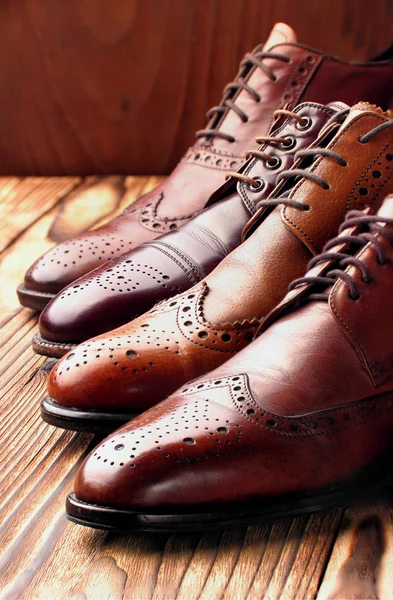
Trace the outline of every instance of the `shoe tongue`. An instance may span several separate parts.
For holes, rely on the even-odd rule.
[[[389,218],[393,218],[393,194],[386,196],[385,200],[384,200],[382,205],[378,211],[378,215]]]
[[[331,102],[326,105],[328,107],[335,112],[340,112],[344,110],[349,110],[350,108],[350,106],[349,106],[343,102],[339,101],[334,101],[336,102]]]
[[[296,34],[292,28],[288,25],[280,22],[275,24],[268,38],[263,47],[263,51],[267,51],[274,46],[280,44],[291,43],[289,42],[295,43],[297,42],[297,38]]]
[[[376,105],[365,102],[362,101],[352,106],[348,115],[343,124],[344,126],[350,121],[361,114],[367,113],[368,114],[373,114],[381,116],[387,119],[393,119],[393,114],[391,110],[384,111]]]

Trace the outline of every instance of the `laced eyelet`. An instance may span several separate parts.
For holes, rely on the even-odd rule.
[[[363,283],[367,285],[370,285],[373,281],[374,280],[370,277],[366,279],[363,279]]]
[[[265,186],[265,182],[262,178],[258,177],[253,177],[254,181],[258,182],[258,185],[255,185],[249,184],[249,187],[250,191],[254,193],[259,192],[263,190]]]
[[[302,131],[306,130],[310,128],[312,124],[312,120],[309,116],[306,116],[302,117],[302,123],[298,122],[295,125],[297,129]]]
[[[357,139],[358,142],[362,144],[366,144],[368,140],[365,140],[361,137],[363,136],[359,136]]]
[[[285,142],[281,143],[281,147],[286,151],[292,149],[296,146],[296,139],[292,136],[287,136]]]
[[[276,156],[272,156],[269,161],[266,161],[265,167],[271,170],[275,170],[279,168],[281,166],[282,162],[280,158]]]

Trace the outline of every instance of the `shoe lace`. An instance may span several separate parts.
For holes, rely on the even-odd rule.
[[[286,148],[290,149],[292,144],[292,140],[290,136],[282,137],[272,135],[268,136],[260,136],[254,139],[259,146],[264,144],[281,147],[284,151]],[[252,157],[264,161],[271,169],[278,168],[279,164],[276,159],[264,150],[257,149],[249,151],[246,155],[246,160]],[[228,171],[225,178],[228,179],[232,177],[246,183],[254,190],[258,188],[260,184],[260,180],[241,173],[236,171]],[[308,120],[294,112],[286,109],[278,109],[273,114],[274,119],[277,120],[283,116],[296,120],[301,127],[308,124]]]
[[[219,105],[211,108],[207,113],[207,119],[211,120],[216,117],[213,123],[209,126],[196,132],[197,139],[204,137],[209,138],[219,138],[224,139],[232,143],[236,141],[235,137],[218,129],[221,117],[228,110],[233,110],[240,118],[244,122],[248,122],[248,116],[232,99],[239,90],[244,90],[257,102],[261,102],[262,98],[260,94],[245,81],[245,77],[253,66],[261,69],[268,77],[272,81],[276,81],[277,77],[269,66],[262,61],[267,58],[273,58],[287,63],[290,62],[290,58],[284,55],[267,51],[260,51],[253,53],[247,53],[241,63],[240,68],[245,70],[234,82],[230,83],[225,87],[222,100]]]
[[[393,245],[393,232],[382,224],[393,227],[393,219],[376,215],[369,215],[359,210],[352,210],[347,215],[346,219],[339,229],[339,234],[349,228],[356,227],[362,229],[359,232],[335,237],[324,246],[322,253],[312,259],[308,265],[308,271],[323,262],[330,261],[329,268],[325,274],[312,276],[308,275],[293,281],[289,286],[289,290],[293,290],[305,284],[311,284],[309,291],[302,301],[314,300],[328,302],[329,296],[326,292],[327,288],[331,287],[337,280],[341,280],[347,285],[349,298],[355,302],[360,296],[360,291],[352,276],[345,270],[349,266],[354,266],[360,271],[362,280],[366,285],[372,283],[372,276],[369,268],[361,259],[354,255],[367,244],[371,245],[376,252],[378,264],[383,266],[386,261],[385,249],[376,235],[379,234]],[[334,252],[333,247],[345,244],[345,248]],[[318,291],[314,292],[316,286],[318,287]]]
[[[310,171],[309,168],[295,168],[282,171],[277,177],[276,181],[276,185],[281,181],[291,182],[291,188],[298,181],[303,178],[312,181],[325,190],[331,189],[329,183],[321,177]],[[331,149],[317,146],[297,151],[295,158],[296,162],[299,158],[310,159],[312,163],[320,156],[332,159],[341,167],[346,167],[347,163],[345,159]],[[309,205],[291,198],[282,195],[277,198],[269,198],[258,202],[257,208],[266,207],[276,207],[280,205],[284,205],[306,211],[310,209]],[[375,127],[365,134],[358,137],[358,142],[364,144],[368,142],[382,131],[387,129],[393,127],[393,118]],[[324,128],[325,132],[335,119],[341,119],[348,113],[348,109],[331,118]]]
[[[302,128],[310,126],[310,120],[288,109],[277,109],[273,114],[274,119],[274,123],[272,127],[273,132],[277,129],[276,125],[282,117],[296,120],[300,128]],[[292,138],[290,136],[280,137],[273,134],[269,136],[261,136],[254,139],[258,145],[279,146],[285,151],[286,148],[291,149]],[[259,178],[249,176],[240,172],[232,171],[226,172],[226,179],[233,178],[246,183],[253,192],[263,190],[263,181]],[[280,160],[276,157],[269,154],[266,150],[259,149],[250,151],[246,154],[246,160],[252,157],[264,161],[267,166],[271,169],[278,169],[280,165]],[[330,156],[344,166],[345,161],[337,154],[330,151],[326,151],[321,147],[296,152],[295,160],[302,156],[306,156],[314,158],[318,155]],[[306,176],[312,179],[324,187],[327,185],[322,179],[308,173],[307,169],[297,170],[284,170],[276,181],[276,185],[283,178],[289,179],[293,178],[294,182],[299,175],[306,173]],[[257,204],[257,208],[264,205],[276,206],[278,204],[286,203],[304,210],[308,210],[307,206],[288,199],[283,200],[282,196],[280,200],[268,201],[261,201]],[[348,108],[334,115],[326,124],[324,129],[327,129],[333,122],[337,127],[342,122],[349,112]]]

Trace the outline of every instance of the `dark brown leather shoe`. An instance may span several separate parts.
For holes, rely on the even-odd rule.
[[[55,247],[33,264],[26,274],[24,284],[19,287],[18,293],[21,304],[41,310],[52,297],[70,283],[106,261],[179,226],[204,207],[210,195],[223,181],[223,174],[229,169],[237,169],[244,160],[246,152],[256,136],[268,134],[274,110],[288,104],[295,106],[301,101],[310,101],[325,104],[340,99],[350,105],[360,100],[366,100],[385,108],[393,106],[393,61],[388,52],[369,63],[348,63],[298,44],[293,29],[283,24],[277,24],[266,44],[245,57],[235,82],[227,87],[220,105],[209,112],[209,125],[197,134],[198,139],[166,182],[136,202],[121,215],[104,226]]]
[[[346,107],[342,104],[325,106],[312,103],[302,103],[294,111],[278,110],[275,114],[276,120],[273,132],[258,142],[263,142],[242,168],[240,174],[234,173],[232,179],[215,193],[208,202],[208,207],[177,230],[146,243],[84,276],[68,286],[45,308],[40,318],[40,333],[34,337],[33,346],[36,352],[55,357],[62,356],[76,344],[122,325],[144,313],[158,302],[188,289],[206,277],[221,260],[240,244],[242,229],[257,210],[260,201],[266,198],[273,190],[278,174],[292,166],[296,152],[315,141],[322,127],[339,111]]]
[[[42,403],[43,418],[51,423],[73,429],[109,429],[160,401],[188,381],[204,374],[219,366],[249,343],[265,317],[283,297],[291,280],[303,274],[311,257],[319,253],[328,239],[335,235],[348,210],[367,207],[378,209],[386,193],[393,192],[393,120],[379,109],[363,104],[353,108],[339,130],[333,122],[324,135],[333,137],[327,146],[299,151],[303,161],[315,160],[308,169],[298,167],[284,174],[282,195],[275,199],[265,200],[249,224],[250,237],[234,251],[203,281],[186,292],[164,302],[127,325],[82,344],[62,358],[52,372],[48,381],[49,397]],[[288,193],[285,186],[290,174],[302,178]]]
[[[74,494],[68,499],[67,510],[72,520],[85,525],[125,531],[134,529],[183,531],[252,523],[271,517],[302,514],[347,504],[359,499],[390,471],[393,442],[393,321],[390,317],[393,292],[393,196],[374,217],[358,210],[350,212],[339,237],[329,243],[324,253],[313,259],[307,277],[293,283],[293,290],[268,318],[261,336],[245,350],[209,375],[193,382],[106,439],[88,457],[76,478]]]

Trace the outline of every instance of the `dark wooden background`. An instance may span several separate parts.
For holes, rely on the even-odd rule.
[[[393,42],[393,0],[206,0],[1,0],[0,10],[0,174],[41,174],[45,175],[107,173],[167,173],[194,139],[194,130],[204,125],[204,112],[220,100],[223,85],[234,77],[240,59],[246,52],[265,40],[272,25],[279,20],[288,22],[298,33],[299,41],[349,59],[365,60]]]

